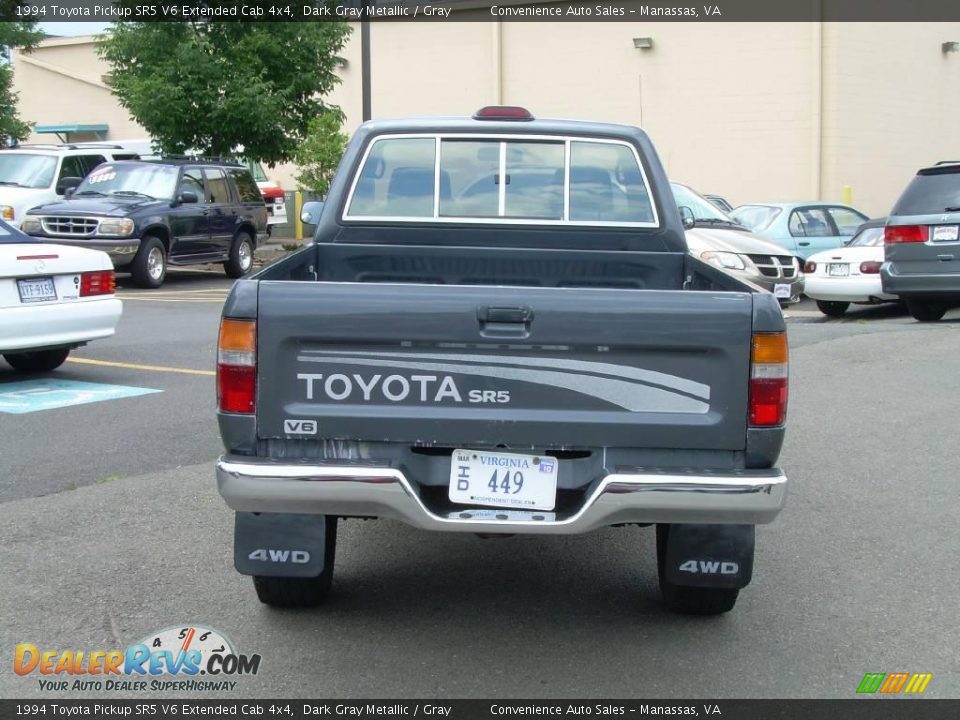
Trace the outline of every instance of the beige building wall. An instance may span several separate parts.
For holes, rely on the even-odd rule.
[[[960,23],[666,23],[592,22],[582,23],[488,22],[400,23],[371,23],[372,117],[377,118],[435,114],[466,115],[486,104],[522,104],[539,116],[597,119],[639,125],[651,135],[670,176],[703,192],[722,194],[734,203],[814,199],[841,200],[848,185],[855,205],[872,215],[885,214],[918,166],[960,156],[960,53],[942,53],[941,43],[960,39]],[[31,54],[16,57],[15,83],[23,118],[39,123],[108,123],[108,139],[133,139],[147,136],[118,104],[101,79],[108,69],[96,56],[92,38],[49,40]],[[360,27],[357,23],[341,54],[347,61],[340,73],[343,81],[327,99],[344,109],[348,134],[362,121]],[[295,168],[280,165],[268,173],[292,190]],[[652,37],[652,49],[634,48],[635,37]],[[45,134],[30,141],[49,142],[56,138]]]

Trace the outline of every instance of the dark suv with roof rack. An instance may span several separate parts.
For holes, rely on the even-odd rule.
[[[911,315],[919,321],[938,321],[951,306],[960,305],[960,161],[946,161],[920,170],[904,191],[890,215],[884,234],[885,262],[881,269],[882,288],[885,293],[896,294],[904,300]]]
[[[69,178],[73,190],[65,200],[35,207],[23,218],[22,231],[61,244],[99,249],[108,253],[118,270],[129,272],[140,287],[159,288],[165,277],[167,267],[222,262],[228,277],[238,278],[249,272],[258,242],[266,236],[267,208],[253,177],[245,166],[221,161],[164,159],[159,161],[135,161],[107,162],[95,168],[85,179]]]

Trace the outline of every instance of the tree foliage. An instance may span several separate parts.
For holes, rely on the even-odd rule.
[[[347,135],[341,132],[341,120],[333,112],[312,118],[309,123],[307,137],[294,154],[294,160],[302,171],[295,177],[301,188],[315,192],[321,196],[326,196],[331,181],[345,149],[348,139]]]
[[[10,137],[20,140],[25,139],[31,132],[31,123],[23,121],[19,116],[16,109],[17,94],[12,90],[13,78],[13,69],[7,59],[10,50],[30,50],[43,38],[43,33],[35,29],[36,23],[32,21],[9,21],[0,23],[0,141]],[[0,17],[9,17],[17,3],[9,0],[0,0]]]
[[[164,153],[180,153],[193,150],[216,156],[228,156],[242,146],[244,156],[272,165],[290,160],[307,134],[309,120],[322,115],[342,116],[339,109],[324,102],[323,98],[340,81],[335,71],[342,59],[337,56],[351,30],[344,22],[305,23],[183,21],[177,22],[116,22],[99,45],[98,52],[111,66],[110,84],[119,101],[148,132]]]

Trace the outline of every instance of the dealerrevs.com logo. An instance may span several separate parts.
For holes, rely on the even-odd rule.
[[[236,676],[257,675],[262,657],[258,654],[239,654],[233,644],[219,631],[197,625],[173,626],[152,634],[123,650],[62,650],[44,649],[33,643],[20,643],[14,649],[14,672],[19,676],[36,677],[42,691],[118,691],[122,692],[153,691],[230,691],[237,686]]]

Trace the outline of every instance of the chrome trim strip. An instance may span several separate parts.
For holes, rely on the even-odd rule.
[[[324,464],[313,461],[297,462],[223,455],[216,464],[218,487],[228,506],[235,510],[251,512],[282,512],[381,517],[397,520],[422,529],[453,532],[492,533],[576,534],[620,523],[710,523],[763,524],[771,522],[785,505],[787,478],[780,469],[742,470],[733,471],[640,469],[607,475],[591,486],[581,508],[573,513],[557,513],[555,519],[471,518],[434,513],[423,502],[417,490],[400,469],[367,465]]]

